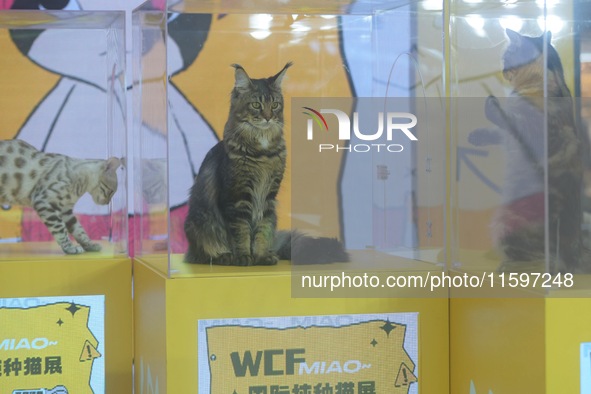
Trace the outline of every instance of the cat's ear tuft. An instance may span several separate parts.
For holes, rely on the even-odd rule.
[[[115,157],[111,157],[106,161],[105,168],[105,172],[109,172],[116,171],[120,166],[124,165],[124,161],[120,159]]]
[[[231,64],[233,65],[231,66],[235,68],[235,88],[240,89],[246,89],[250,87],[252,83],[248,75],[242,66],[241,66],[237,64]]]
[[[511,29],[508,29],[507,27],[506,32],[507,36],[509,37],[510,41],[515,42],[519,42],[521,38],[521,35],[517,32]]]
[[[282,80],[288,68],[292,66],[293,64],[292,62],[288,62],[279,73],[278,73],[274,76],[270,78],[275,86],[280,89]]]

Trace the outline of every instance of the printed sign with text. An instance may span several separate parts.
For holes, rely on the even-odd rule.
[[[378,393],[405,394],[418,392],[418,352],[417,313],[397,314],[317,316],[214,320],[200,320],[198,336],[199,350],[199,394],[221,393],[236,394],[289,394],[293,393],[312,394],[374,394]]]
[[[0,367],[0,394],[104,394],[104,295],[82,296],[0,299]]]

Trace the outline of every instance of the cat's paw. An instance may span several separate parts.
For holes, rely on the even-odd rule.
[[[221,255],[220,255],[214,259],[212,259],[212,263],[219,265],[245,266],[253,265],[253,260],[252,256],[248,255],[237,255],[230,253],[226,253]]]
[[[274,253],[270,252],[268,254],[261,256],[255,256],[254,263],[256,265],[276,265],[279,260],[278,256]]]
[[[71,245],[62,246],[62,250],[67,254],[79,254],[84,253],[84,249],[81,246],[77,245],[69,244]]]
[[[230,253],[225,253],[215,257],[210,257],[210,263],[218,265],[233,265],[234,257],[234,255]]]
[[[234,256],[234,260],[232,265],[241,266],[252,266],[254,262],[253,256],[245,254],[239,254],[241,255],[236,255]]]
[[[486,128],[479,128],[472,131],[468,136],[468,142],[474,146],[483,146],[500,144],[501,140],[500,134],[497,130]]]
[[[88,243],[82,245],[83,249],[88,252],[97,252],[101,251],[102,247],[99,243]]]

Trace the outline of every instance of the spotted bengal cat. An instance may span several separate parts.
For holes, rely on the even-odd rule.
[[[115,193],[118,185],[116,170],[123,164],[120,159],[113,157],[107,160],[91,159],[78,159],[58,154],[40,152],[35,148],[22,140],[5,140],[0,142],[0,203],[33,207],[66,254],[77,254],[86,251],[101,251],[100,243],[93,243],[73,213],[73,207],[82,195],[88,192],[96,204],[107,205]],[[67,233],[71,233],[80,246],[73,244]]]

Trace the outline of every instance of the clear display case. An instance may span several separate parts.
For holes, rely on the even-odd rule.
[[[567,273],[588,272],[591,261],[590,244],[591,164],[589,152],[591,26],[590,1],[552,1],[452,2],[450,9],[449,65],[450,127],[452,140],[450,192],[451,202],[451,260],[454,268],[469,271]]]
[[[94,165],[88,174],[84,168],[63,170],[53,188],[63,188],[76,182],[76,190],[83,192],[107,187],[99,206],[87,192],[76,203],[73,212],[93,243],[101,246],[87,245],[88,253],[79,246],[71,250],[84,258],[127,257],[128,225],[126,162],[127,150],[124,19],[124,12],[106,11],[86,12],[82,11],[18,10],[0,10],[0,43],[3,53],[0,63],[0,101],[3,109],[0,121],[0,140],[20,139],[45,154],[61,154],[77,159],[103,160],[106,165],[108,158],[114,158],[109,166]],[[64,253],[33,208],[3,201],[0,217],[0,260],[11,260],[47,258],[64,258]],[[58,212],[65,211],[60,227],[75,231],[73,220],[67,213],[68,207],[49,198],[43,203]],[[18,172],[19,162],[10,168],[11,162],[19,159],[11,156],[1,168],[8,179]],[[37,186],[25,179],[21,186],[32,189]],[[48,170],[48,161],[36,173]],[[101,174],[108,174],[110,181],[105,181]],[[27,172],[26,177],[34,178],[34,172]],[[119,184],[114,191],[114,175]],[[3,186],[11,185],[2,178]]]
[[[284,133],[287,144],[287,167],[277,198],[278,230],[297,231],[312,237],[338,238],[349,254],[351,262],[338,269],[375,262],[384,269],[427,270],[444,261],[445,135],[443,4],[437,1],[288,1],[259,1],[241,3],[210,1],[170,2],[166,11],[147,3],[133,12],[134,68],[134,102],[135,210],[140,219],[135,238],[136,256],[168,276],[193,276],[202,269],[182,261],[188,246],[183,227],[188,210],[189,190],[207,152],[222,138],[229,112],[230,94],[236,81],[232,64],[240,64],[252,79],[272,77],[289,62],[293,62],[281,83],[284,100]],[[349,121],[350,130],[340,130],[342,118]],[[270,269],[258,266],[249,272]]]

